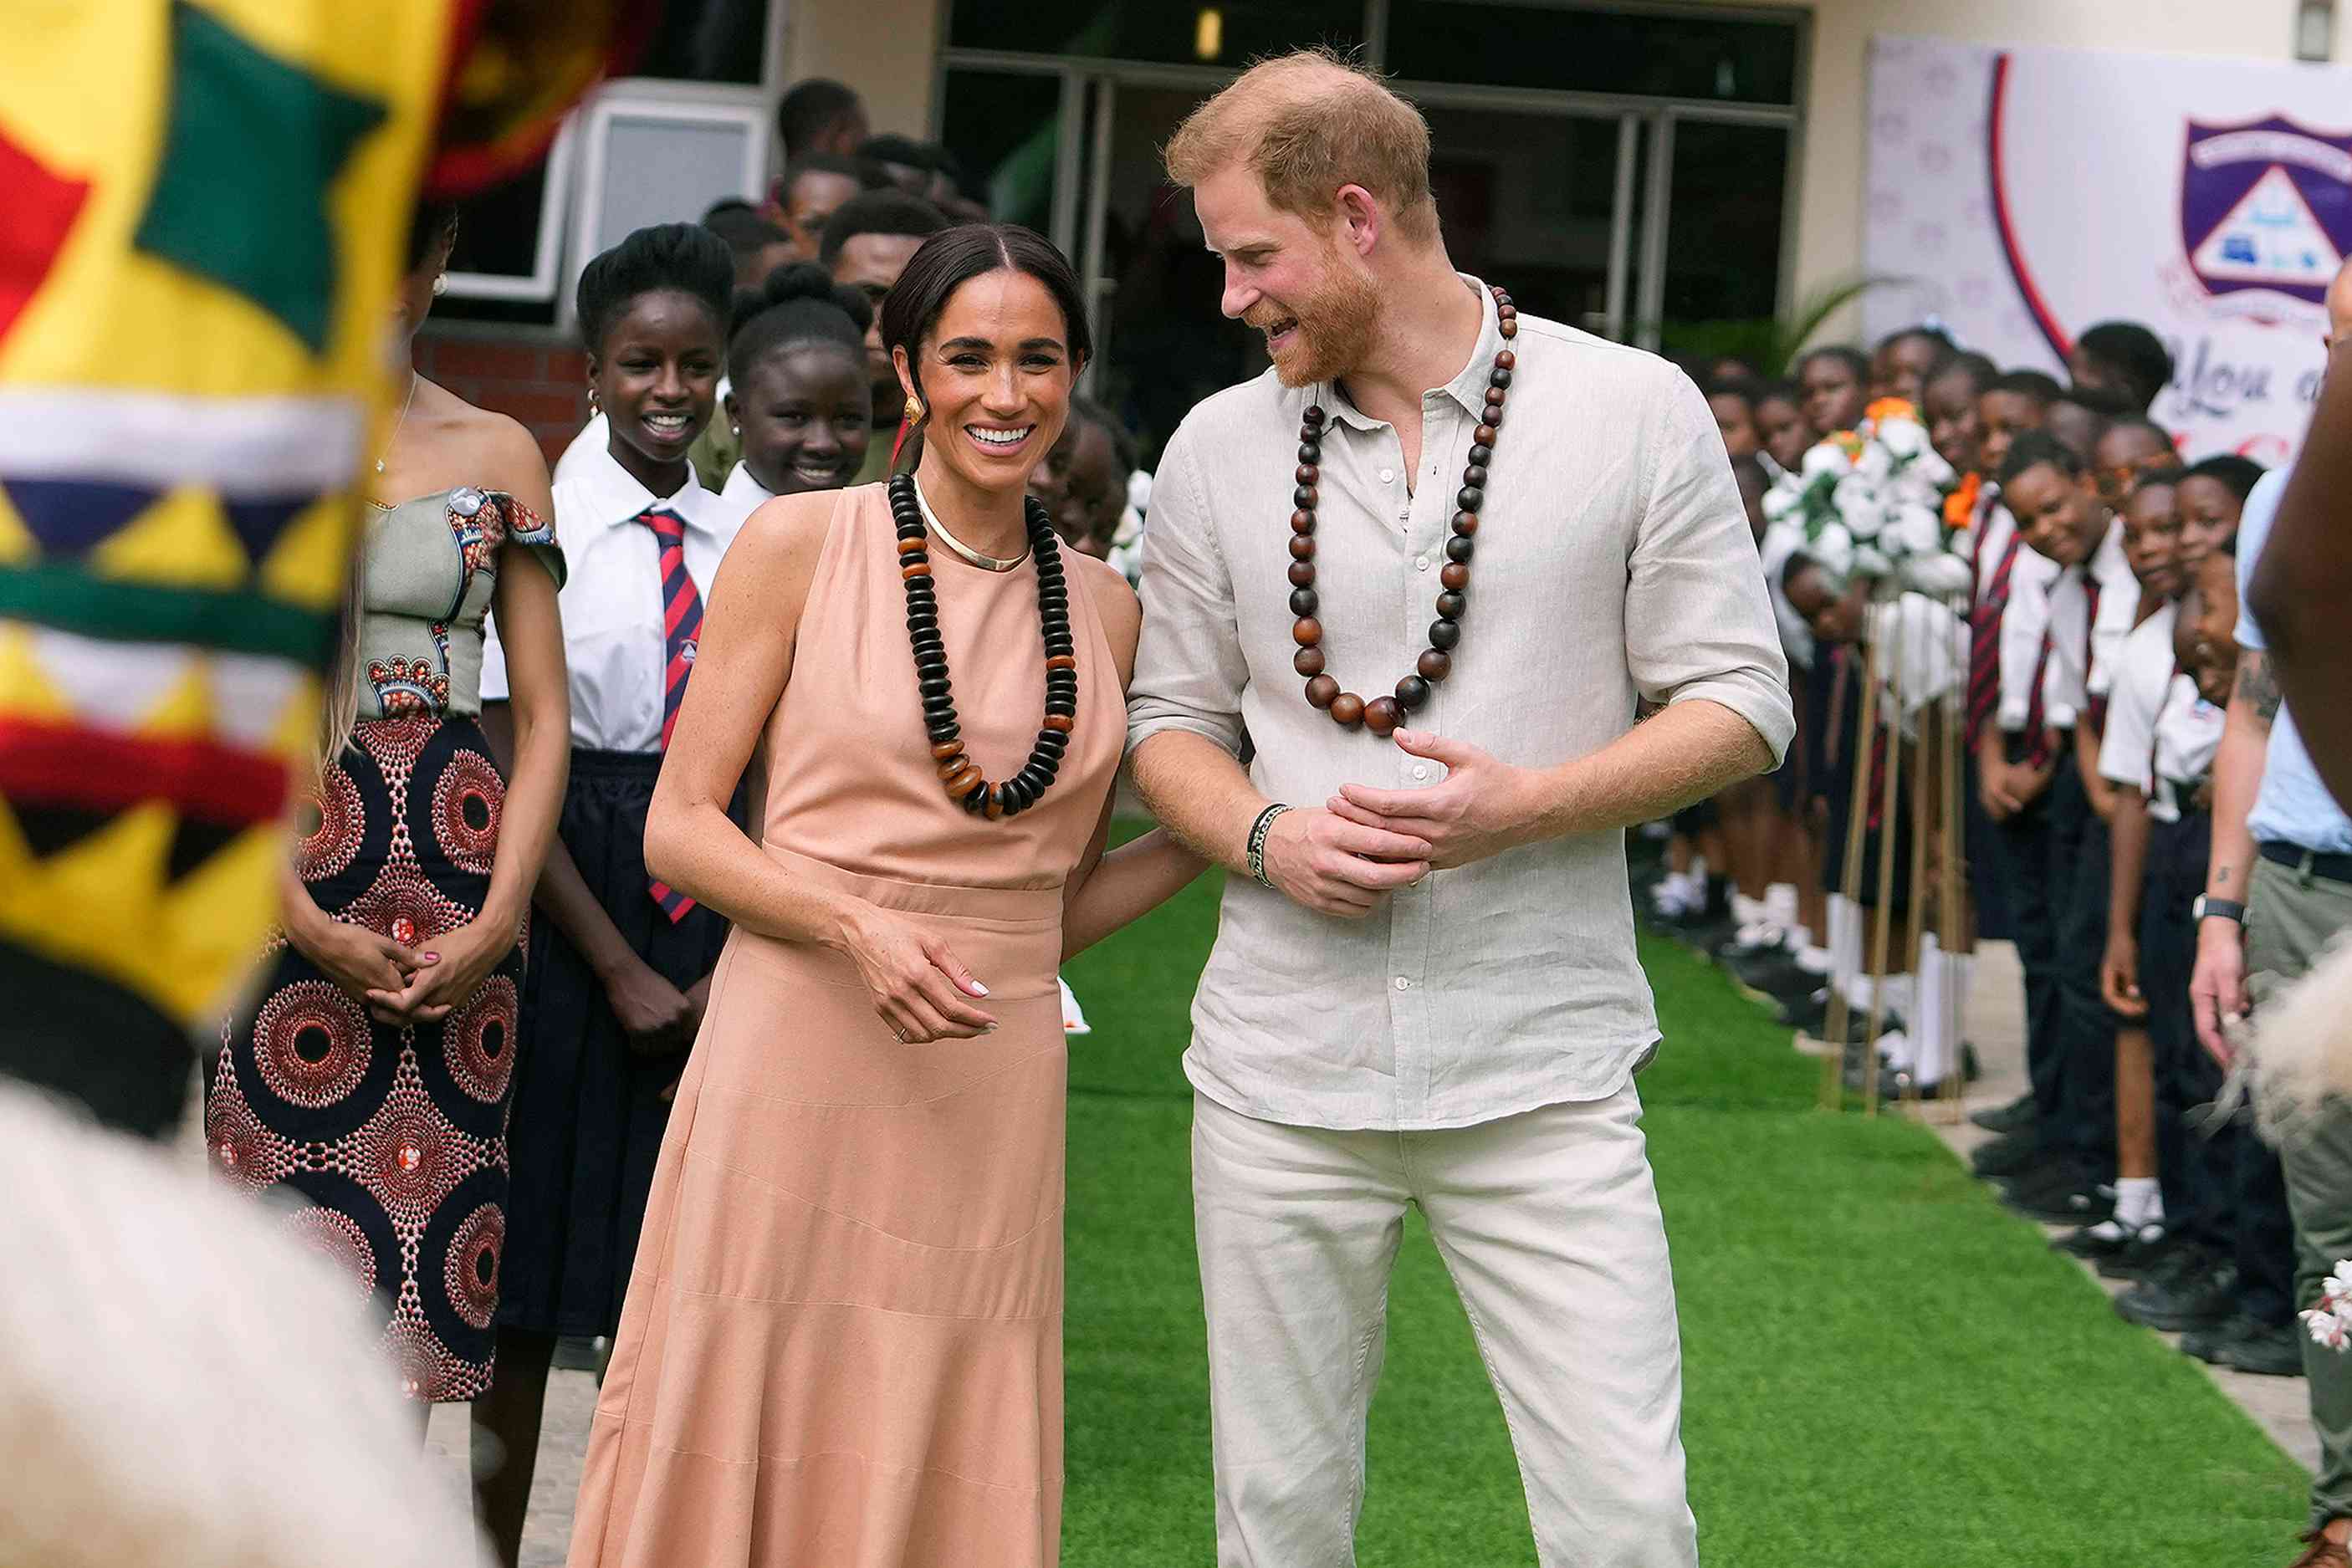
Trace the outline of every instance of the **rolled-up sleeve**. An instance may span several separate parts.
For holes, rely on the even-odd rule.
[[[1129,701],[1129,750],[1162,731],[1181,730],[1204,737],[1238,758],[1243,738],[1242,698],[1248,673],[1238,631],[1233,581],[1206,507],[1195,451],[1198,433],[1189,421],[1171,440],[1154,482],[1139,591],[1144,615]]]
[[[1795,733],[1786,666],[1755,546],[1719,433],[1697,388],[1677,372],[1663,393],[1661,413],[1652,423],[1652,468],[1647,497],[1630,556],[1624,614],[1629,670],[1643,697],[1664,706],[1706,698],[1744,717],[1766,742],[1777,767]]]

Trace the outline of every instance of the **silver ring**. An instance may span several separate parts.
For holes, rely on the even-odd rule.
[[[902,1044],[909,1043],[907,1035],[902,1031],[894,1030],[894,1035],[898,1041]]]

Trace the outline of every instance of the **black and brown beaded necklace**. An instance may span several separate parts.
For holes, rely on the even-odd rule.
[[[1302,415],[1289,546],[1290,609],[1296,617],[1294,669],[1306,678],[1305,699],[1347,729],[1361,726],[1384,737],[1395,730],[1411,711],[1428,703],[1433,685],[1450,674],[1453,650],[1458,643],[1488,471],[1516,361],[1514,350],[1506,346],[1494,356],[1481,423],[1475,429],[1447,542],[1434,620],[1428,631],[1429,646],[1419,657],[1415,671],[1397,682],[1393,694],[1368,700],[1342,687],[1326,669],[1316,585],[1316,515],[1325,410],[1311,402]],[[1498,330],[1507,341],[1516,337],[1517,310],[1503,287],[1489,286],[1497,308]]]
[[[928,553],[929,531],[912,475],[898,475],[887,486],[907,607],[907,622],[931,753],[947,795],[967,810],[992,820],[1013,815],[1035,804],[1054,781],[1076,720],[1078,674],[1068,613],[1067,586],[1058,555],[1058,540],[1045,507],[1034,497],[1025,497],[1024,520],[1036,570],[1041,629],[1045,655],[1045,717],[1030,756],[1019,773],[999,784],[989,781],[963,748],[944,645],[940,631],[937,595]]]

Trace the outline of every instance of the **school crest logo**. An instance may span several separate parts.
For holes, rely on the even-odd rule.
[[[2180,207],[2183,243],[2190,270],[2209,294],[2218,296],[2263,289],[2316,306],[2352,246],[2352,135],[2315,131],[2282,116],[2224,127],[2189,121],[2183,161]]]

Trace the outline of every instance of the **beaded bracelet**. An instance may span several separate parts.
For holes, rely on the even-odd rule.
[[[1292,809],[1288,804],[1276,803],[1265,808],[1255,821],[1247,840],[1246,864],[1249,874],[1260,884],[1271,889],[1275,886],[1265,868],[1265,850],[1274,822],[1279,816]]]

